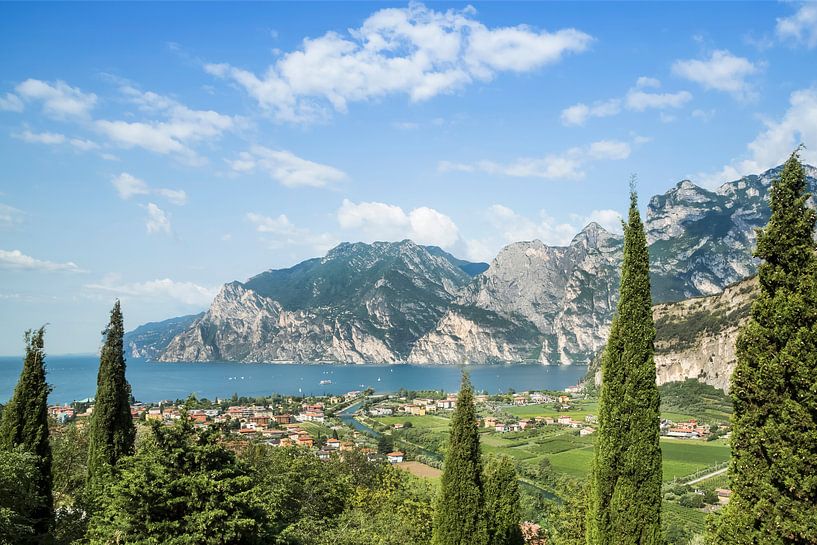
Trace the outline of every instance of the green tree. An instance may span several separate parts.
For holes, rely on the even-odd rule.
[[[773,182],[770,194],[771,217],[767,226],[758,232],[756,256],[762,260],[759,270],[760,292],[752,307],[751,317],[740,333],[737,343],[737,365],[732,378],[734,410],[730,472],[733,493],[710,540],[714,543],[737,544],[817,544],[817,481],[814,464],[817,457],[817,263],[814,240],[815,212],[807,207],[806,179],[797,149],[785,163],[781,176]]]
[[[118,300],[111,311],[109,326],[104,330],[105,341],[101,352],[94,409],[90,419],[88,458],[88,485],[92,490],[102,482],[121,457],[132,454],[134,448],[135,430],[130,411],[131,388],[126,379],[123,339],[124,331],[123,318]]]
[[[377,447],[378,453],[384,455],[389,453],[393,451],[394,447],[393,441],[391,436],[385,434],[381,434],[377,441]]]
[[[588,504],[586,541],[588,545],[643,545],[660,543],[662,538],[660,517],[662,472],[659,439],[659,397],[654,360],[654,341],[656,332],[652,317],[649,270],[649,258],[645,233],[638,209],[636,192],[631,188],[629,219],[624,225],[624,251],[619,300],[602,361],[602,380],[599,410],[599,429],[595,446]]]
[[[21,447],[9,450],[0,450],[0,545],[15,545],[36,542],[37,533],[32,515],[42,508],[45,500],[40,494],[39,483],[40,477],[39,458]]]
[[[481,474],[482,468],[476,410],[474,404],[472,387],[467,374],[463,373],[462,382],[450,428],[449,443],[447,448],[433,523],[433,545],[483,545],[487,542],[486,529],[483,516],[483,490]]]
[[[107,545],[112,543],[185,545],[224,544],[243,545],[263,542],[267,520],[254,479],[245,465],[237,460],[235,454],[222,445],[219,430],[196,431],[190,419],[183,417],[170,427],[151,421],[151,435],[133,456],[127,456],[119,460],[117,478],[98,500],[98,508],[90,522],[87,537],[91,544]]]
[[[521,545],[523,541],[520,524],[521,520],[520,494],[516,470],[512,460],[506,456],[501,456],[490,460],[485,467],[483,481],[484,485],[484,507],[488,538],[487,545]]]
[[[33,533],[29,541],[21,541],[21,543],[40,543],[46,540],[53,519],[52,490],[52,456],[49,438],[47,400],[50,389],[46,382],[44,343],[44,327],[34,331],[27,331],[25,335],[26,348],[23,368],[12,398],[5,408],[0,426],[0,448],[4,450],[19,448],[37,457],[37,466],[38,472],[34,485],[41,500],[31,507],[31,511],[24,515],[32,521]]]

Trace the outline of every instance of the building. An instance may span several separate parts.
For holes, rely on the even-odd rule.
[[[400,451],[394,451],[396,452],[391,452],[387,454],[387,458],[390,464],[402,463],[404,459],[404,453]]]
[[[326,448],[332,450],[336,450],[340,449],[341,444],[339,440],[335,438],[331,438],[326,440]]]
[[[584,437],[585,436],[593,434],[595,430],[594,429],[589,427],[585,427],[580,430],[580,436]]]
[[[561,425],[568,425],[568,426],[572,424],[572,419],[571,417],[566,415],[561,415],[563,416],[559,416],[557,422]]]

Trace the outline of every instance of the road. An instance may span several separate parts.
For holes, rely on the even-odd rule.
[[[722,468],[702,476],[692,480],[684,484],[692,485],[710,478],[721,474],[727,471],[728,467]]]

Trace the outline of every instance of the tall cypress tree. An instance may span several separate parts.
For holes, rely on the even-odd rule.
[[[434,545],[486,545],[486,530],[483,514],[483,503],[482,468],[478,429],[477,416],[473,398],[473,390],[468,376],[463,372],[461,387],[450,427],[449,443],[445,458],[440,488],[436,503],[433,524],[433,537],[432,541]]]
[[[3,417],[0,423],[0,447],[7,449],[19,448],[37,456],[38,480],[35,487],[41,500],[27,516],[34,522],[33,526],[35,535],[31,537],[31,543],[41,543],[46,541],[53,517],[52,480],[52,455],[49,439],[47,403],[49,388],[46,382],[44,343],[44,327],[34,331],[27,331],[25,335],[26,348],[23,368],[12,398],[3,413]]]
[[[135,430],[130,411],[131,388],[126,379],[123,339],[124,331],[123,318],[118,300],[111,311],[110,323],[104,332],[105,341],[101,352],[94,409],[90,420],[89,435],[88,474],[89,486],[93,487],[107,474],[121,457],[132,454],[134,448]]]
[[[511,459],[505,455],[490,460],[484,471],[484,508],[487,527],[488,545],[520,545],[524,542],[520,526],[521,520],[520,494],[516,469]]]
[[[638,209],[636,192],[631,188],[629,218],[624,227],[624,251],[619,300],[602,361],[602,380],[599,411],[599,428],[596,442],[588,503],[586,543],[590,545],[644,545],[661,543],[660,513],[662,472],[659,439],[659,397],[654,360],[655,327],[652,319],[648,251],[645,233]]]
[[[814,242],[815,212],[807,207],[806,178],[796,150],[785,163],[781,176],[773,182],[770,194],[771,217],[766,227],[758,232],[756,256],[763,260],[759,268],[760,293],[753,305],[750,319],[740,333],[737,343],[737,365],[732,378],[734,408],[730,473],[733,493],[710,540],[719,544],[815,544],[817,539],[817,261]]]

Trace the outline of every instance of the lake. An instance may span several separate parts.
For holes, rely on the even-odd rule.
[[[130,358],[127,363],[127,376],[137,400],[146,401],[185,398],[191,393],[211,399],[229,397],[234,393],[245,396],[261,396],[276,393],[287,395],[308,395],[337,394],[371,387],[378,392],[394,392],[402,387],[410,390],[441,389],[449,392],[458,391],[461,369],[467,370],[476,389],[493,393],[506,392],[510,387],[516,391],[550,389],[559,390],[576,383],[586,374],[587,366],[547,366],[530,364],[465,366],[400,364],[396,365],[282,364],[234,363],[158,363]],[[49,401],[53,403],[64,403],[95,396],[98,357],[92,356],[46,356],[47,379],[53,388]],[[22,357],[0,357],[0,403],[5,403],[10,398],[22,367]]]

